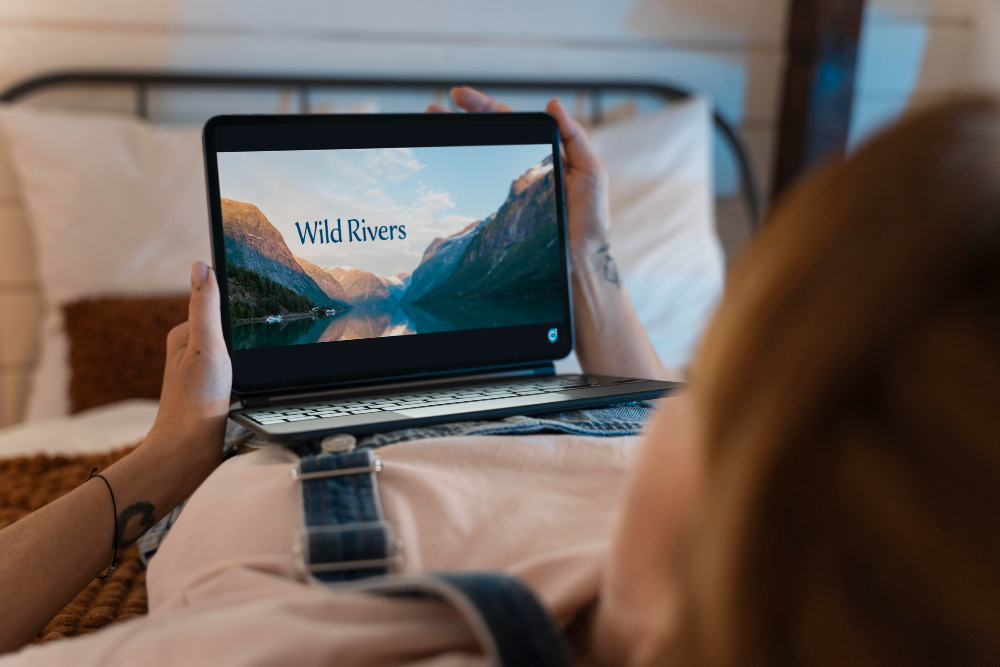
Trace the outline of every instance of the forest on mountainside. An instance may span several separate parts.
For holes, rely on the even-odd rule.
[[[229,289],[230,315],[232,320],[242,320],[259,318],[286,313],[299,314],[310,312],[316,305],[313,301],[278,283],[249,269],[240,266],[230,260],[226,266]]]

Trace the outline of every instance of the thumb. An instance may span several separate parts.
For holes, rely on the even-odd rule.
[[[191,296],[189,304],[189,321],[190,341],[189,346],[202,346],[215,343],[222,340],[222,332],[219,288],[215,272],[203,262],[199,261],[192,264],[191,281]]]
[[[546,111],[554,117],[559,127],[567,161],[567,167],[587,172],[597,172],[602,168],[600,161],[589,142],[584,129],[566,110],[562,104],[557,98],[553,98],[546,107]]]

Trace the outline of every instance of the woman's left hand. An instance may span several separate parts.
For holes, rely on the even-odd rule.
[[[576,352],[584,372],[592,374],[671,379],[651,344],[620,279],[617,267],[611,254],[609,177],[581,126],[567,111],[558,99],[553,98],[544,109],[558,122],[562,142],[564,187],[566,202],[568,242],[575,319]],[[473,88],[461,86],[452,89],[451,96],[458,107],[470,112],[510,112],[510,107]],[[432,105],[426,110],[433,113],[450,112],[444,106]]]
[[[173,329],[167,337],[167,357],[159,413],[149,437],[184,448],[182,455],[195,457],[199,463],[214,467],[221,460],[222,442],[231,398],[232,368],[222,331],[219,287],[215,273],[204,262],[197,262],[192,266],[189,320]]]

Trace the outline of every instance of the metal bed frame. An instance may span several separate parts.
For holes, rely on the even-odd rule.
[[[590,101],[592,122],[599,125],[603,118],[602,100],[605,93],[644,94],[669,102],[692,98],[693,92],[671,85],[658,83],[619,81],[614,82],[480,79],[464,80],[429,78],[425,79],[362,77],[326,77],[277,74],[247,74],[133,71],[98,71],[83,70],[50,73],[22,81],[0,93],[0,102],[11,103],[43,90],[67,86],[129,86],[135,89],[135,112],[140,117],[149,118],[149,89],[171,87],[194,88],[273,88],[296,91],[299,113],[309,113],[311,109],[311,94],[314,89],[343,89],[431,91],[442,93],[454,85],[461,84],[492,90],[520,92],[543,91],[585,93]],[[715,128],[733,153],[740,179],[741,191],[751,225],[759,225],[762,211],[758,195],[757,180],[748,158],[746,149],[737,131],[717,110],[712,110]]]

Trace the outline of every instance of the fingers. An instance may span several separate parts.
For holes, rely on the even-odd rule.
[[[495,100],[489,96],[473,88],[466,86],[460,86],[451,89],[451,96],[457,105],[464,110],[471,112],[511,112],[510,107]]]
[[[557,98],[553,98],[546,107],[546,111],[556,119],[560,129],[567,167],[599,175],[604,168],[589,142],[583,127],[566,110]],[[460,108],[470,112],[508,112],[512,109],[480,91],[467,86],[459,86],[451,89],[451,97]],[[429,105],[427,112],[449,112],[452,110],[436,105]]]
[[[604,168],[590,144],[583,128],[566,110],[557,98],[553,98],[546,107],[546,111],[554,117],[558,123],[564,148],[568,168],[597,172]]]
[[[220,297],[218,283],[214,271],[203,262],[195,262],[192,266],[191,282],[192,287],[189,310],[190,345],[196,347],[223,343],[220,306]]]
[[[453,113],[453,110],[439,105],[431,104],[425,109],[426,113]]]

